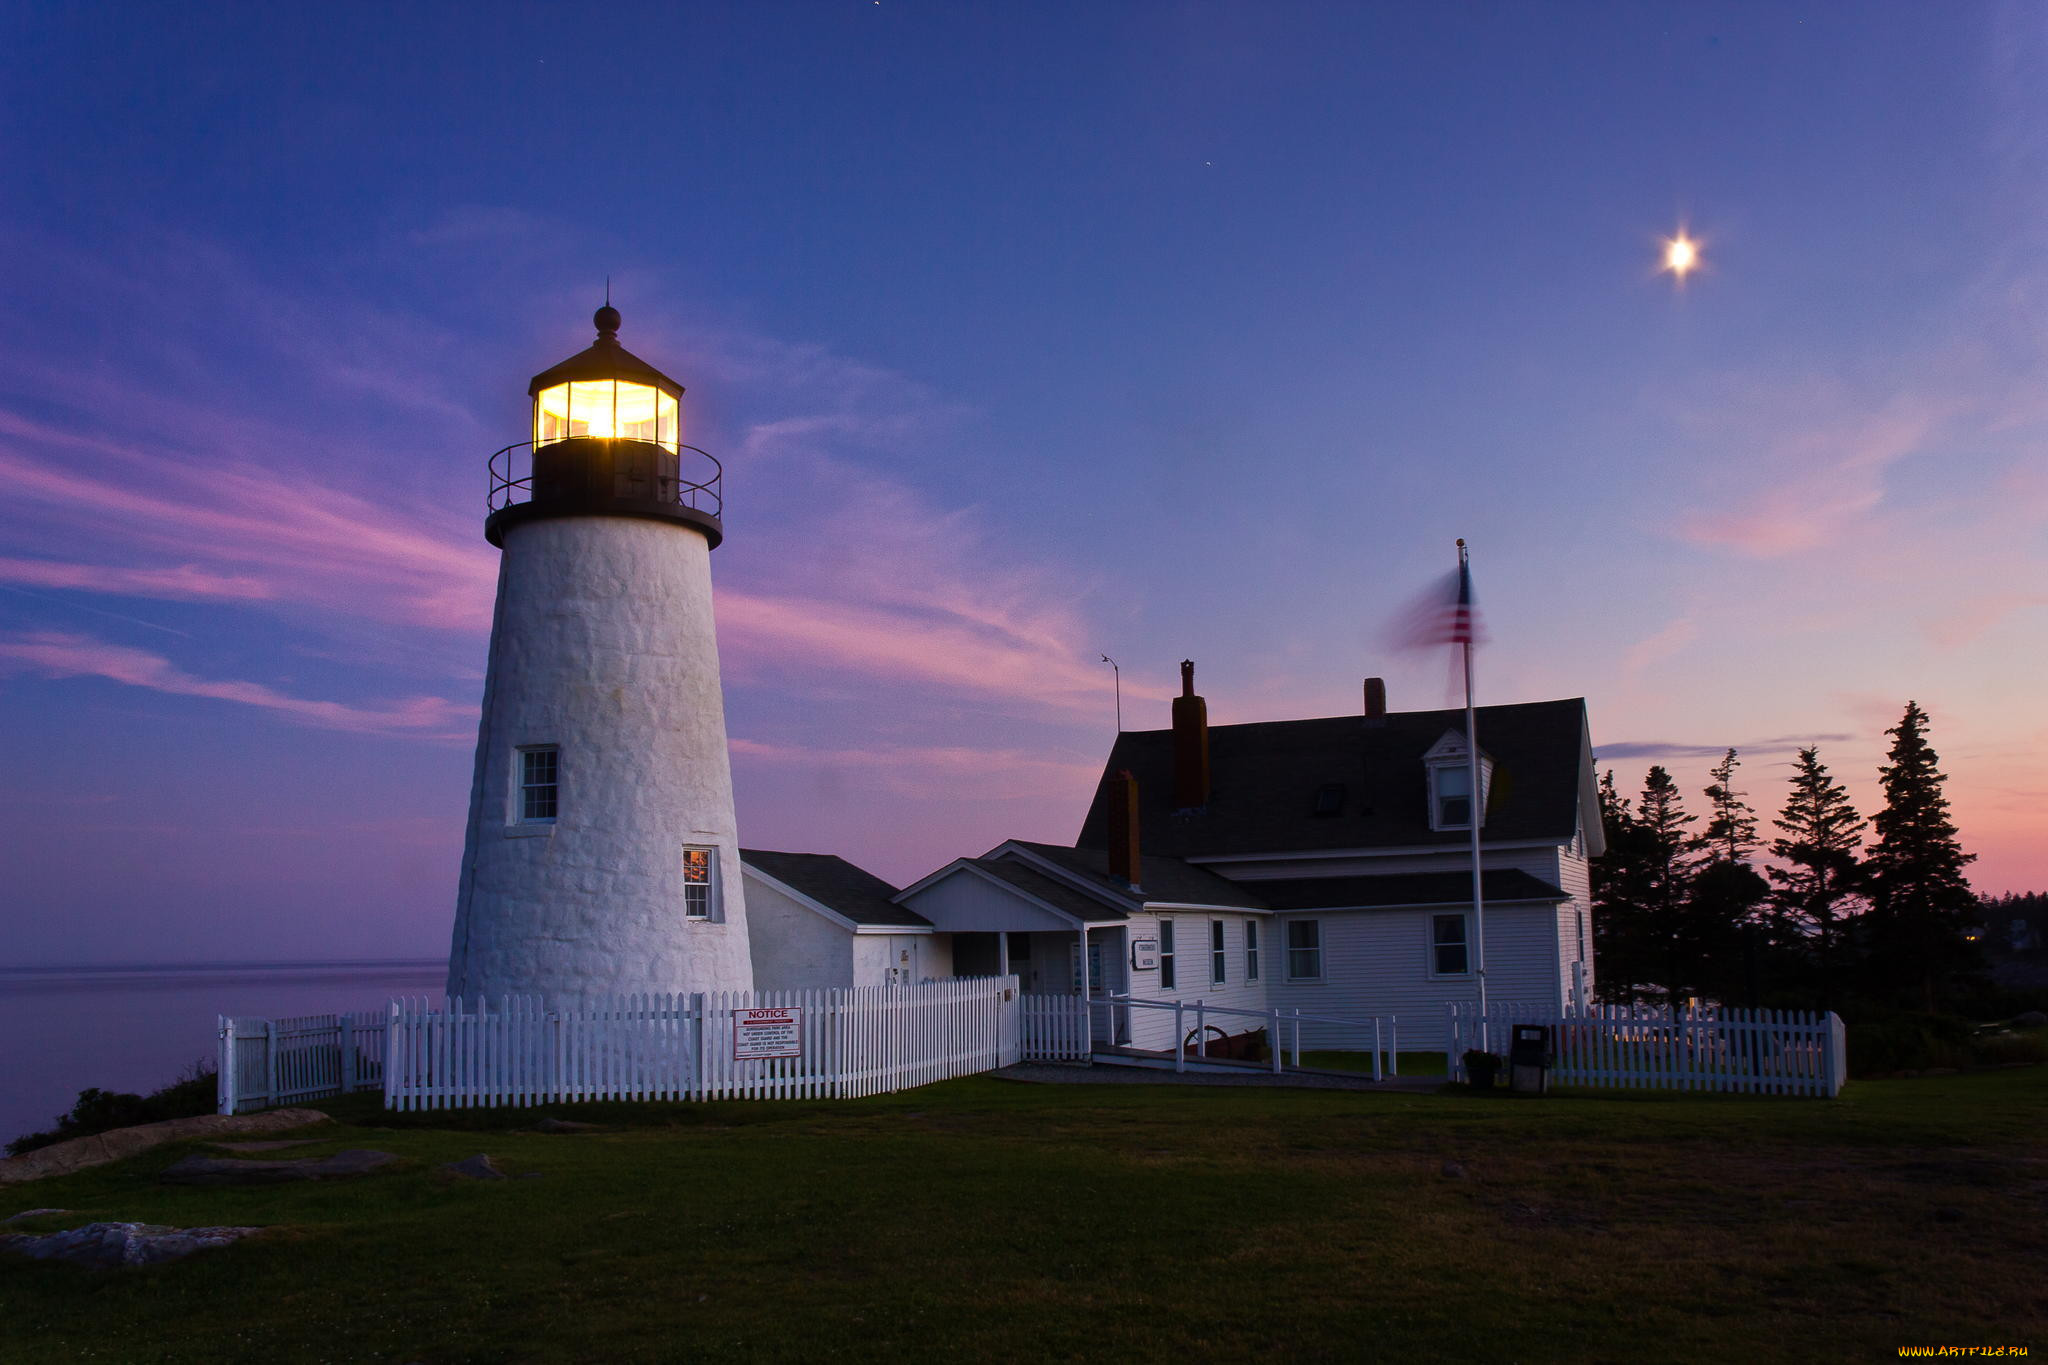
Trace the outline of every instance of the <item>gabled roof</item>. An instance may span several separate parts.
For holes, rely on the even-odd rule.
[[[1016,859],[987,856],[966,861],[979,870],[1063,913],[1080,920],[1097,923],[1128,918],[1128,910],[1105,903]]]
[[[1262,881],[1253,883],[1276,911],[1431,906],[1470,906],[1472,886],[1469,871]],[[1482,892],[1488,904],[1533,901],[1559,902],[1569,898],[1565,892],[1522,870],[1489,870],[1482,873]]]
[[[1449,728],[1464,733],[1463,710],[1438,710],[1209,727],[1212,789],[1208,806],[1189,813],[1172,810],[1172,730],[1124,732],[1116,741],[1076,844],[1088,849],[1107,847],[1108,775],[1127,768],[1139,781],[1141,843],[1151,854],[1202,857],[1377,847],[1461,845],[1469,833],[1430,829],[1424,756]],[[1483,833],[1486,840],[1570,840],[1580,825],[1580,804],[1594,789],[1584,700],[1574,699],[1478,708],[1479,744],[1494,766]],[[1329,787],[1343,788],[1334,815],[1316,816],[1319,794]],[[1595,811],[1584,812],[1589,831],[1598,826]]]
[[[1073,848],[1012,839],[1001,848],[1015,847],[1041,857],[1135,910],[1148,903],[1254,909],[1266,909],[1265,902],[1251,889],[1177,858],[1154,855],[1141,855],[1140,893],[1135,893],[1108,872],[1108,855],[1103,849]]]
[[[838,856],[742,849],[739,855],[746,866],[821,905],[859,926],[933,927],[928,919],[893,901],[897,888]]]

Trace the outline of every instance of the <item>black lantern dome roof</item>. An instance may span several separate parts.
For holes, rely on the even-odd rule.
[[[529,395],[538,395],[543,389],[574,381],[617,380],[651,385],[679,398],[685,392],[684,387],[620,345],[616,337],[622,317],[608,302],[593,315],[598,332],[597,341],[591,346],[533,377],[529,387]]]

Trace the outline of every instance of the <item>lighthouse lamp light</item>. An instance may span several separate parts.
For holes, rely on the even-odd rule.
[[[620,380],[577,380],[546,387],[535,395],[534,443],[537,447],[572,438],[624,439],[658,444],[673,453],[678,451],[678,398],[653,386]]]

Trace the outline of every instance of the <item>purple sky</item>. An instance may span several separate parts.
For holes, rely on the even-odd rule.
[[[1483,701],[1581,695],[1625,788],[1662,760],[1692,792],[1731,743],[1755,805],[1775,811],[1793,747],[1814,741],[1868,811],[1885,737],[1909,696],[1926,706],[1982,890],[2047,886],[2048,582],[2048,14],[2037,6],[983,5],[815,3],[387,12],[267,7],[19,7],[0,22],[0,119],[9,187],[0,220],[0,714],[17,777],[5,789],[0,963],[438,955],[447,946],[496,553],[481,540],[486,455],[525,435],[527,377],[584,346],[608,274],[630,348],[686,383],[685,437],[725,460],[728,540],[713,559],[744,842],[842,854],[902,882],[1007,837],[1072,839],[1112,732],[1107,651],[1124,664],[1126,724],[1157,727],[1184,655],[1221,723],[1356,711],[1361,677],[1385,674],[1397,710],[1445,704],[1445,661],[1389,653],[1385,625],[1468,537],[1492,641],[1480,659]],[[1681,288],[1656,270],[1659,240],[1686,224],[1707,264]]]

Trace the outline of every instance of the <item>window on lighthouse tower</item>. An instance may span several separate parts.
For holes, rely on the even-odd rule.
[[[559,749],[553,745],[519,750],[519,819],[525,823],[552,823],[557,819],[559,788]]]
[[[684,848],[684,914],[688,919],[713,919],[714,868],[713,848]]]

